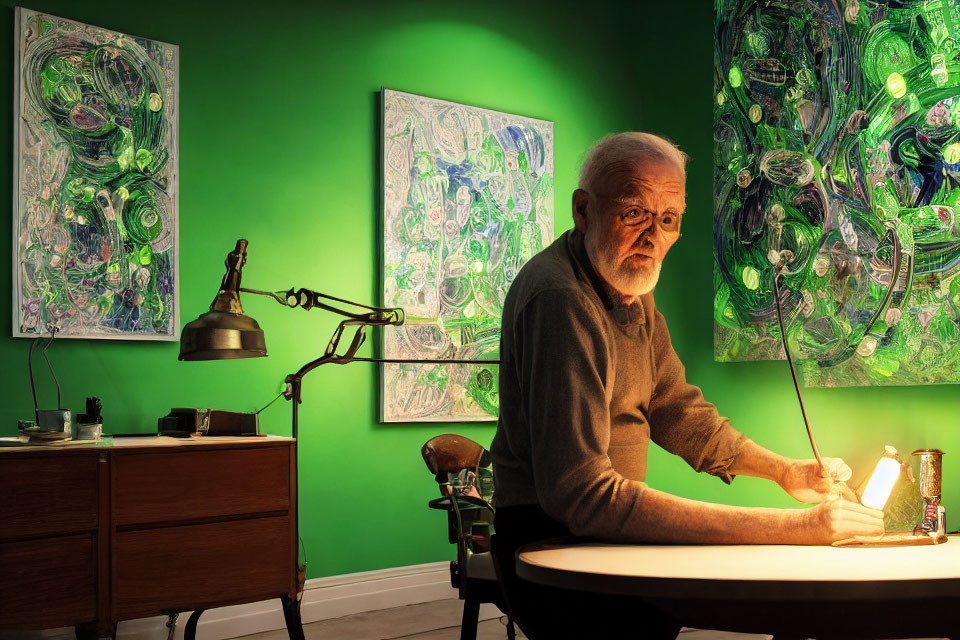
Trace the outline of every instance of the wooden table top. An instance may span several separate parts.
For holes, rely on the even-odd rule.
[[[661,545],[563,544],[542,543],[522,548],[518,554],[517,571],[522,578],[547,585],[588,591],[662,597],[695,597],[741,599],[826,599],[830,600],[896,598],[907,591],[912,596],[960,597],[960,536],[950,536],[950,542],[938,545],[890,547],[845,547],[770,545]]]

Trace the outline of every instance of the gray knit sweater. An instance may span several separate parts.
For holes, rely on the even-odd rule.
[[[500,417],[491,448],[494,471],[496,507],[536,504],[575,534],[629,542],[643,513],[648,444],[650,440],[687,461],[693,468],[732,481],[729,468],[746,440],[705,400],[699,388],[685,382],[684,368],[672,347],[665,320],[655,308],[653,294],[644,295],[627,308],[614,302],[608,287],[590,266],[579,231],[569,230],[522,268],[506,296],[502,322],[500,384]]]

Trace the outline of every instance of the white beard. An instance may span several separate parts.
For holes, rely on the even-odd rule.
[[[661,270],[662,263],[655,260],[653,266],[641,268],[631,268],[621,264],[608,276],[603,276],[608,280],[609,284],[619,291],[628,295],[641,296],[653,291],[658,281]]]
[[[617,256],[611,256],[604,248],[597,246],[591,246],[592,243],[587,242],[585,247],[591,262],[599,275],[611,286],[619,292],[628,296],[640,296],[651,292],[657,284],[661,270],[662,262],[655,260],[652,266],[633,267],[618,261]]]

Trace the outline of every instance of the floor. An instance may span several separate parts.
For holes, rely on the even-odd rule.
[[[406,639],[429,640],[459,640],[462,604],[459,600],[451,599],[359,614],[304,625],[306,640],[385,640]],[[681,633],[677,640],[769,640],[772,636],[697,630],[688,630]],[[490,609],[484,609],[481,613],[481,621],[478,626],[477,640],[506,640],[505,619],[491,617]],[[271,631],[245,636],[242,640],[287,640],[286,631]],[[517,638],[524,638],[518,631]]]

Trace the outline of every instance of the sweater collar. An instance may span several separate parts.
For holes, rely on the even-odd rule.
[[[567,241],[568,247],[576,265],[585,276],[597,294],[605,308],[617,323],[624,326],[641,325],[645,323],[645,311],[641,296],[637,296],[629,306],[620,302],[621,297],[595,270],[586,252],[583,234],[573,227],[568,233]]]

